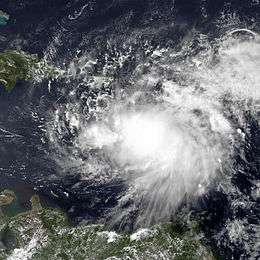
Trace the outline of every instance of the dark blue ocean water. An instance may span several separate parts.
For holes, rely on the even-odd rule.
[[[151,31],[150,35],[142,37],[150,37],[153,45],[170,46],[178,43],[195,28],[214,37],[221,33],[215,22],[223,9],[241,16],[244,22],[259,28],[260,8],[256,1],[244,0],[231,1],[217,0],[204,0],[199,1],[191,0],[106,0],[87,1],[79,0],[46,0],[32,1],[23,0],[17,1],[1,0],[0,9],[11,15],[7,25],[0,27],[0,50],[18,48],[43,57],[57,30],[62,32],[62,42],[54,59],[56,64],[66,63],[76,55],[76,49],[82,42],[82,36],[86,38],[84,49],[89,50],[95,49],[100,51],[100,57],[110,34],[128,34],[136,30],[143,30],[147,28]],[[48,91],[47,81],[42,81],[36,88],[27,82],[18,82],[17,86],[9,93],[5,92],[3,88],[0,89],[0,189],[9,188],[16,192],[20,200],[20,208],[28,208],[29,197],[36,192],[40,194],[44,204],[62,208],[69,213],[73,222],[77,223],[83,219],[93,222],[103,218],[108,209],[113,208],[117,203],[117,199],[125,189],[124,184],[119,181],[104,185],[94,185],[88,182],[81,181],[78,175],[56,178],[60,176],[59,169],[52,157],[49,144],[41,141],[42,135],[41,126],[48,121],[49,114],[57,101],[66,103],[66,97],[62,96],[60,91]],[[203,218],[205,230],[210,242],[223,257],[238,259],[243,255],[243,247],[233,247],[228,243],[218,245],[214,235],[223,229],[223,224],[227,218],[246,218],[253,223],[259,223],[260,208],[259,201],[251,200],[253,213],[240,208],[234,213],[224,192],[213,190],[207,196],[203,197],[194,210],[198,216],[206,214]],[[249,132],[244,150],[247,161],[241,159],[239,150],[236,156],[237,174],[232,177],[232,184],[245,196],[250,196],[252,183],[260,179],[259,173],[260,159],[260,132],[257,120],[251,117],[250,111],[245,111],[247,119]],[[91,12],[83,12],[78,19],[69,19],[77,16],[88,2],[93,5]],[[53,82],[57,90],[64,87],[64,82]],[[166,30],[156,30],[159,26],[164,26]],[[127,72],[119,71],[119,78]],[[120,27],[114,24],[120,21]],[[204,11],[207,15],[202,13],[202,5]],[[33,117],[36,112],[38,117]],[[69,142],[69,137],[65,141]]]

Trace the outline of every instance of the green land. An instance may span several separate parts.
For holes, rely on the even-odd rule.
[[[178,223],[167,223],[155,226],[151,228],[139,230],[132,234],[122,233],[107,230],[104,225],[90,225],[84,224],[74,227],[69,224],[66,214],[56,209],[52,209],[42,208],[38,196],[36,195],[31,198],[32,209],[27,212],[21,213],[15,216],[9,217],[3,214],[0,218],[0,259],[36,259],[43,260],[47,259],[90,260],[134,259],[153,260],[168,259],[185,260],[200,259],[210,260],[215,259],[209,249],[204,246],[197,229]],[[13,200],[13,194],[8,191],[4,195],[2,204],[0,194],[0,204],[3,205],[11,204]]]
[[[25,52],[13,50],[5,50],[4,52],[0,53],[0,84],[5,87],[6,90],[9,91],[15,86],[17,81],[20,80],[30,80],[32,77],[32,72],[33,68],[37,65],[38,59],[36,55],[30,55],[25,53]]]
[[[3,86],[7,91],[11,91],[19,80],[23,80],[30,81],[39,82],[44,79],[55,79],[62,78],[64,74],[64,71],[52,65],[48,64],[44,60],[40,60],[37,55],[31,54],[26,53],[20,50],[6,50],[0,53],[0,86]]]

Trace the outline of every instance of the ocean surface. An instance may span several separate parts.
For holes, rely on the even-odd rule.
[[[68,213],[72,222],[107,223],[118,229],[130,230],[167,220],[182,212],[201,221],[208,242],[223,259],[260,259],[260,130],[259,126],[260,100],[260,5],[258,0],[230,1],[196,0],[106,0],[61,0],[17,1],[1,0],[0,9],[11,15],[8,23],[0,28],[0,50],[19,49],[37,55],[47,63],[58,67],[62,76],[58,79],[35,78],[33,82],[19,82],[10,93],[0,88],[0,189],[14,189],[19,199],[17,210],[27,209],[30,196],[36,192],[41,196],[44,205],[61,208]]]

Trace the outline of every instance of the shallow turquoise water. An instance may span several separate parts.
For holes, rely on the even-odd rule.
[[[6,25],[8,20],[6,17],[0,16],[0,27],[2,25]]]

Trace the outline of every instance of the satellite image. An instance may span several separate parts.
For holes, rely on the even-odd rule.
[[[0,0],[0,260],[201,260],[260,260],[260,0]]]

